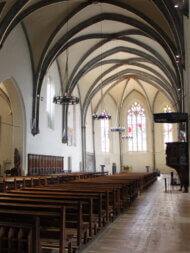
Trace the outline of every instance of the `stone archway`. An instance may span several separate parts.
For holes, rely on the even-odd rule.
[[[25,138],[26,130],[26,126],[25,109],[21,93],[15,81],[11,79],[5,79],[0,85],[0,91],[5,97],[1,96],[1,101],[3,106],[0,109],[0,115],[2,115],[0,124],[1,128],[0,139],[0,147],[2,151],[2,156],[0,153],[1,176],[5,176],[4,170],[14,167],[14,150],[16,147],[19,151],[21,159],[21,167],[22,175],[26,174],[25,173],[26,163],[26,136]]]

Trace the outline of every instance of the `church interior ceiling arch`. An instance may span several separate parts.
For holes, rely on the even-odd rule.
[[[94,112],[96,112],[101,101],[101,93],[110,95],[122,106],[123,102],[130,92],[135,89],[142,93],[148,100],[151,108],[153,108],[153,101],[159,92],[165,95],[170,101],[175,111],[183,111],[183,71],[185,67],[184,60],[185,55],[184,46],[183,23],[183,15],[188,15],[187,8],[187,1],[180,1],[180,8],[174,8],[174,0],[104,0],[48,0],[44,1],[36,0],[9,0],[0,2],[0,46],[2,48],[8,36],[17,25],[21,24],[24,31],[30,52],[31,62],[33,73],[33,127],[32,131],[34,135],[39,133],[39,112],[41,87],[45,76],[52,63],[56,61],[59,67],[63,93],[68,92],[72,93],[76,86],[80,89],[80,100],[83,118],[85,123],[85,116],[90,103]],[[68,58],[69,79],[65,82],[65,76],[67,56]],[[68,110],[64,109],[65,115]]]

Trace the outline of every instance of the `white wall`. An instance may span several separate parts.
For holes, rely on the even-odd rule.
[[[59,155],[65,157],[65,169],[67,169],[67,161],[68,157],[72,157],[71,169],[74,171],[78,171],[80,166],[81,159],[81,138],[80,115],[80,107],[76,105],[76,145],[71,147],[61,143],[62,118],[61,109],[57,104],[55,107],[55,128],[52,130],[47,127],[46,102],[46,80],[44,80],[42,90],[41,97],[43,97],[43,101],[41,101],[40,110],[40,134],[33,136],[31,133],[32,105],[32,94],[33,90],[32,81],[32,75],[30,57],[27,43],[22,29],[19,24],[12,32],[7,39],[3,47],[0,51],[0,83],[7,79],[11,78],[19,94],[22,105],[23,112],[23,170],[25,174],[27,171],[27,153],[40,154]],[[60,90],[59,77],[57,67],[54,63],[48,72],[56,86],[57,92]]]
[[[55,94],[60,95],[60,82],[56,63],[53,63],[48,72],[44,80],[41,93],[41,97],[40,108],[40,121],[39,123],[40,133],[34,137],[31,134],[29,141],[28,152],[34,154],[44,154],[49,155],[64,156],[64,167],[67,171],[68,167],[68,157],[71,157],[71,167],[72,171],[79,171],[80,167],[81,157],[81,141],[80,112],[80,108],[79,104],[75,106],[76,112],[76,126],[75,133],[73,132],[73,139],[71,147],[62,143],[62,106],[53,104],[54,108],[54,125],[53,129],[48,127],[48,119],[46,110],[47,96],[46,97],[47,91],[47,78],[50,78],[51,82],[55,85]],[[68,127],[72,129],[74,128],[73,113],[74,113],[72,105],[69,108]]]
[[[13,30],[7,39],[3,47],[0,51],[0,82],[11,78],[19,95],[22,104],[24,125],[23,126],[23,155],[22,159],[23,163],[23,170],[26,170],[26,155],[28,147],[28,139],[27,137],[31,135],[31,131],[30,127],[32,111],[32,75],[29,52],[24,34],[20,25]],[[24,115],[26,112],[27,118],[25,119]]]
[[[156,156],[155,167],[161,171],[161,173],[169,173],[174,170],[166,165],[166,159],[165,148],[163,130],[163,124],[156,123],[155,126],[155,148]],[[154,108],[154,113],[162,113],[165,106],[167,105],[171,107],[172,108],[171,104],[170,103],[166,97],[163,94],[159,93],[155,101]],[[177,124],[172,124],[173,130],[173,142],[176,141],[177,141]]]
[[[93,136],[92,121],[92,115],[91,104],[88,108],[87,114],[86,117],[86,152],[93,153]]]
[[[105,171],[107,171],[112,174],[112,163],[116,163],[117,168],[117,172],[120,172],[120,159],[119,142],[119,138],[118,133],[114,133],[110,131],[109,130],[110,138],[110,152],[108,153],[102,152],[101,141],[101,130],[100,126],[101,120],[95,120],[95,144],[96,164],[96,170],[100,172],[101,168],[100,165],[105,164]],[[112,119],[110,120],[109,121],[109,128],[116,125],[116,106],[113,100],[110,96],[106,95],[104,99],[104,103],[106,111],[112,115]],[[102,109],[99,109],[98,113],[100,113]]]

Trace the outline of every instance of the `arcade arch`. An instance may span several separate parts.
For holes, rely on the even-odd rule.
[[[4,170],[9,169],[14,168],[14,148],[18,148],[21,159],[21,169],[22,175],[25,175],[26,161],[26,130],[25,109],[21,93],[15,81],[11,79],[7,79],[0,83],[0,130],[1,128],[0,135],[0,150],[1,148],[0,156],[1,172],[1,176],[5,176]]]

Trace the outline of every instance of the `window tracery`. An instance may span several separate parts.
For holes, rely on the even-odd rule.
[[[128,139],[128,151],[146,151],[147,149],[146,129],[146,118],[145,114],[144,109],[139,103],[135,102],[134,102],[131,107],[128,111],[127,124],[128,122],[128,135],[133,137]]]

